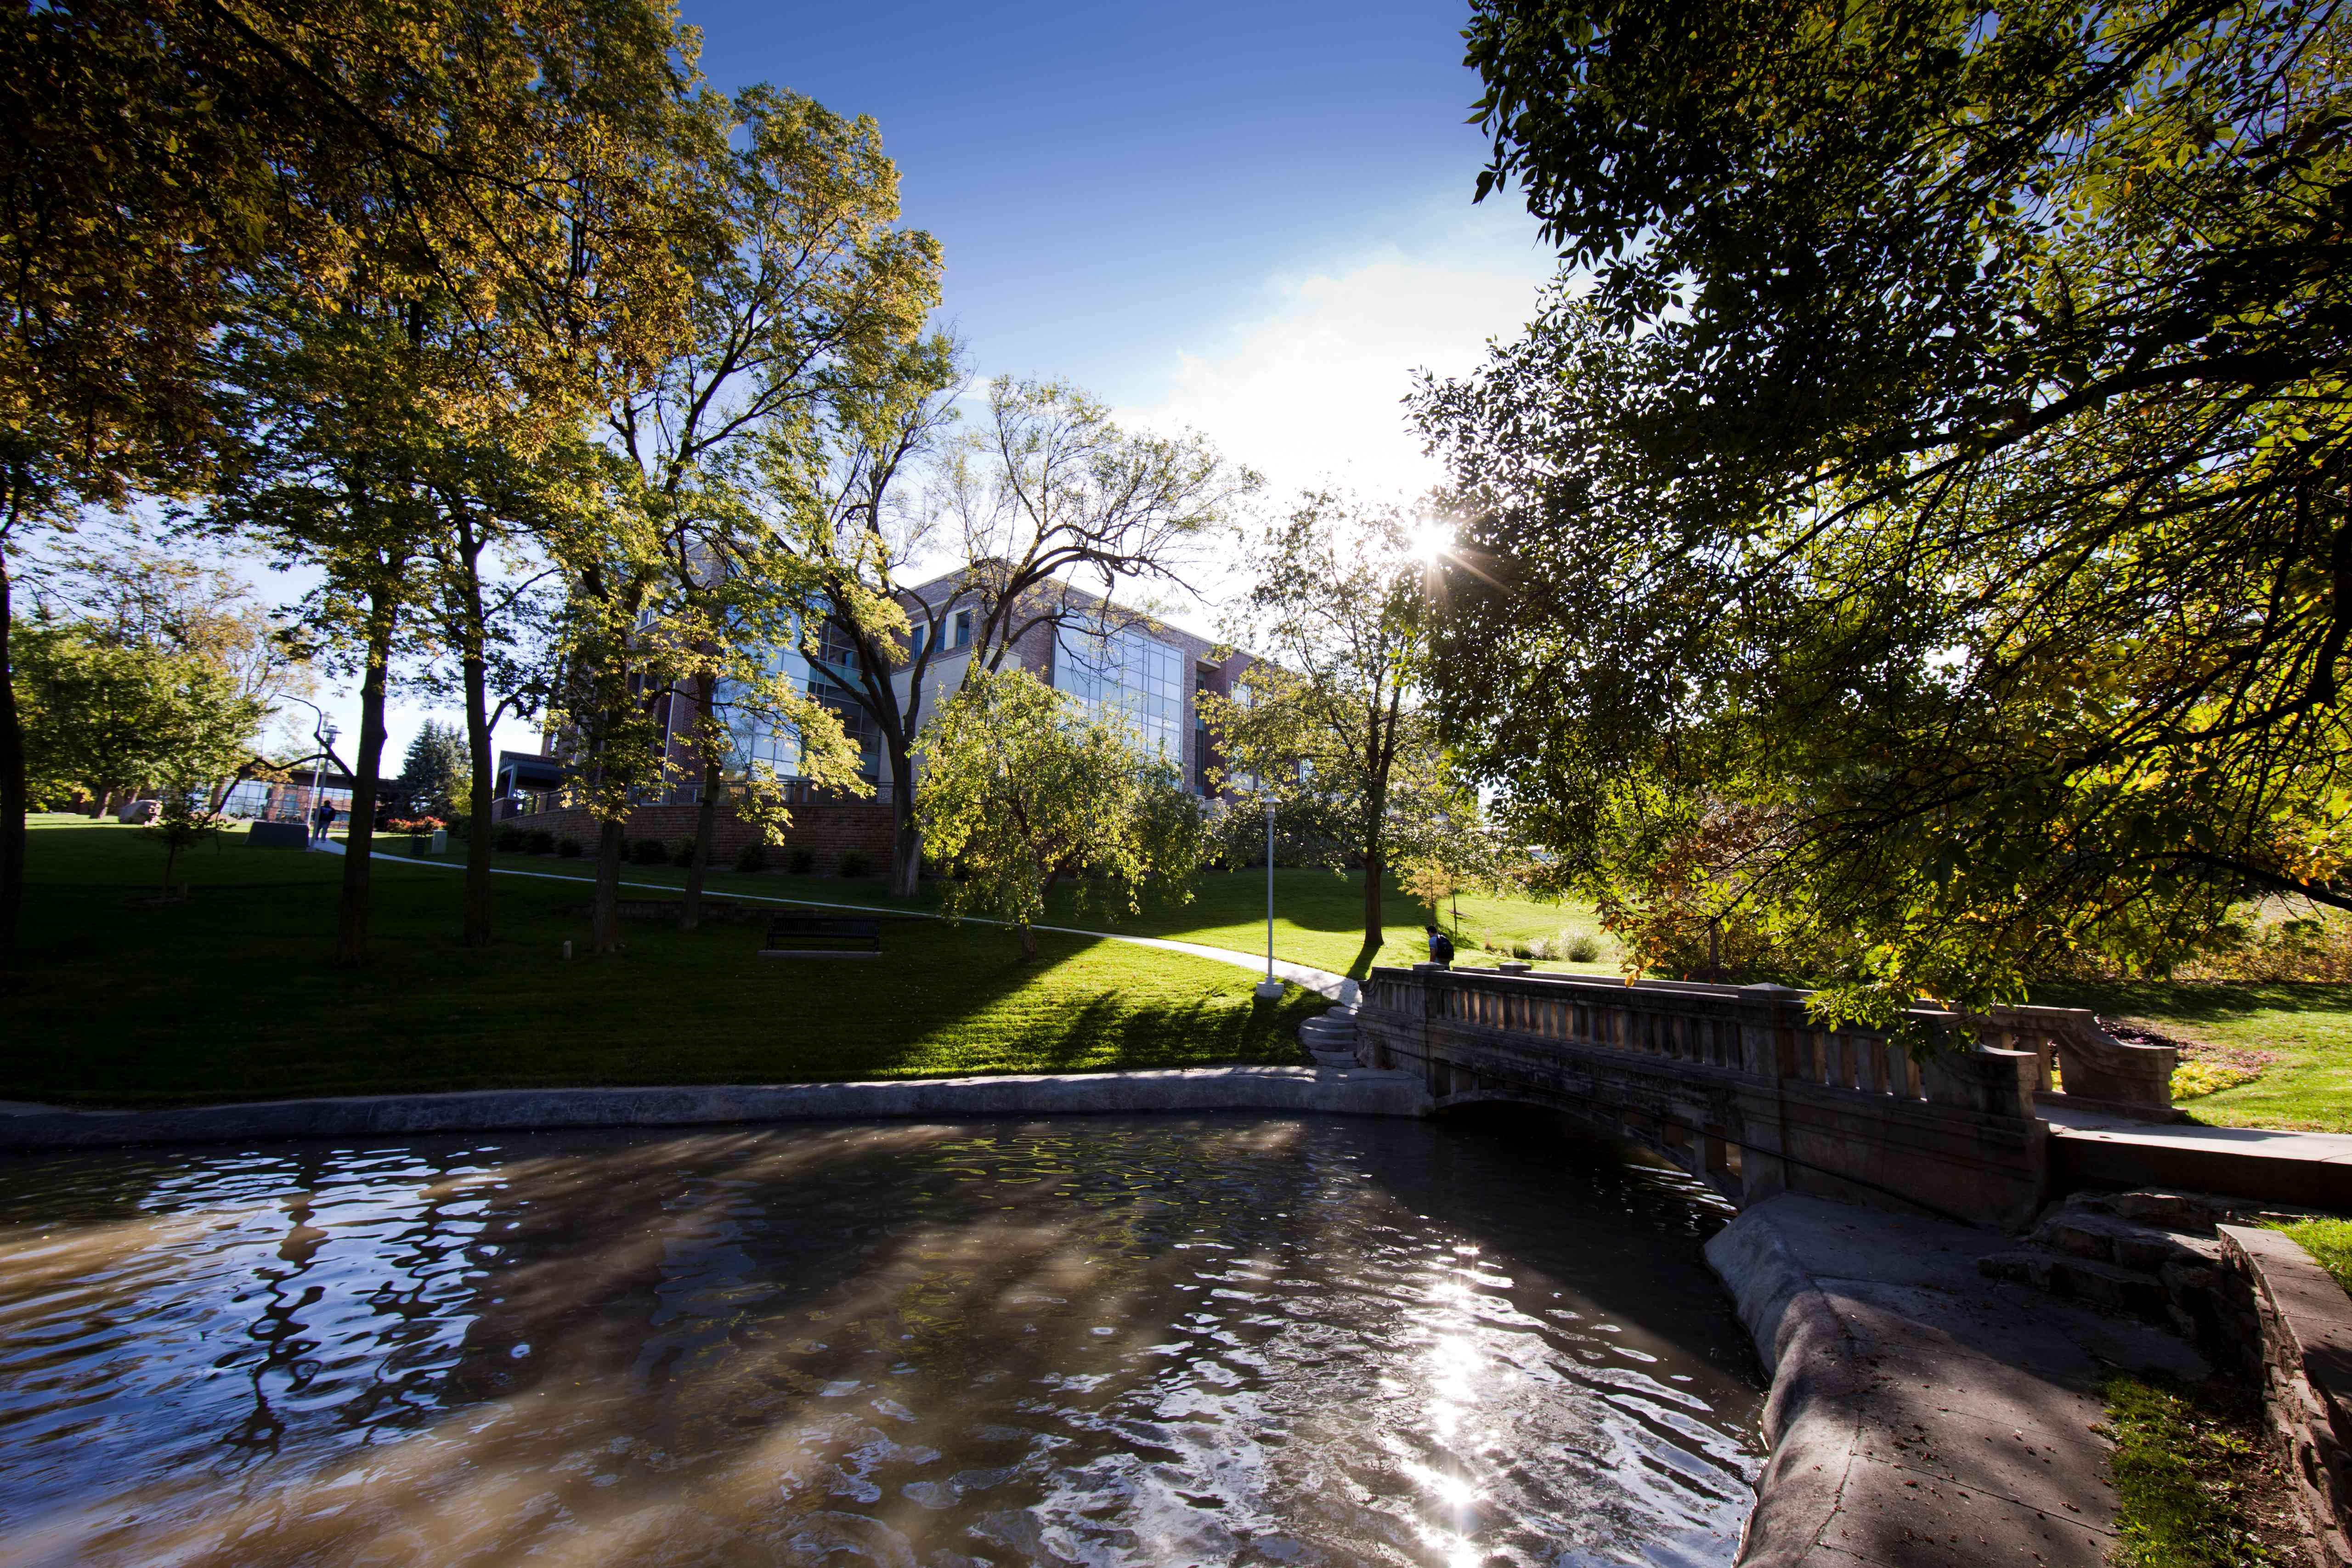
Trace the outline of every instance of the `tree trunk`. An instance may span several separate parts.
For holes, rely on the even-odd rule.
[[[915,813],[916,798],[909,749],[902,745],[891,747],[890,758],[893,778],[895,830],[888,882],[888,896],[898,899],[912,899],[918,896],[924,839]]]
[[[491,941],[492,874],[491,866],[493,837],[491,824],[495,764],[491,751],[492,736],[488,711],[486,664],[478,636],[461,659],[471,773],[468,807],[469,816],[461,942],[467,947],[488,946]],[[479,616],[478,590],[470,608]]]
[[[618,952],[623,947],[619,937],[617,907],[624,846],[624,823],[616,819],[601,823],[593,901],[590,952],[603,955]]]
[[[1379,846],[1370,846],[1366,851],[1366,874],[1364,896],[1365,943],[1376,950],[1385,940],[1382,903],[1384,860]]]
[[[11,608],[11,590],[4,555],[0,555],[0,966],[5,966],[13,952],[21,905],[27,842],[28,786],[24,739],[14,693],[8,635]]]
[[[693,850],[688,866],[680,915],[680,931],[690,931],[698,929],[700,903],[716,829],[719,798],[722,787],[721,757],[716,748],[707,743],[698,728],[697,748],[700,763],[701,781]],[[697,675],[698,725],[709,723],[715,700],[716,677],[708,673]]]
[[[1017,928],[1022,959],[1025,962],[1034,961],[1040,954],[1033,927],[1024,921]]]
[[[370,591],[365,669],[362,691],[360,739],[352,764],[355,768],[344,858],[335,962],[340,966],[356,966],[365,962],[369,887],[377,779],[386,738],[385,710],[391,647],[398,609],[395,590],[386,582]]]

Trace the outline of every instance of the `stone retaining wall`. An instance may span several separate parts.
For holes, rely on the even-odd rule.
[[[135,1111],[48,1110],[0,1116],[0,1151],[593,1127],[675,1127],[807,1120],[956,1119],[995,1116],[1248,1110],[1422,1116],[1430,1109],[1419,1082],[1402,1073],[1267,1066],[800,1084],[494,1090],[297,1100]]]
[[[2289,1458],[2289,1472],[2314,1547],[2314,1561],[2326,1568],[2352,1568],[2352,1298],[2289,1237],[2273,1229],[2224,1225],[2219,1227],[2224,1258],[2238,1288],[2236,1303],[2248,1319],[2241,1343],[2259,1349],[2266,1406]]]

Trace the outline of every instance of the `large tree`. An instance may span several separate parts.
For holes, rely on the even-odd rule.
[[[615,253],[638,206],[609,180],[582,205],[584,173],[629,143],[625,122],[639,106],[665,101],[680,79],[670,11],[656,0],[571,0],[556,6],[504,0],[436,0],[394,8],[350,0],[193,5],[172,0],[69,0],[12,9],[0,31],[0,286],[7,307],[0,333],[0,953],[8,949],[20,900],[25,773],[6,649],[10,556],[41,530],[69,525],[88,503],[119,503],[139,489],[185,493],[202,483],[214,425],[216,333],[262,268],[335,289],[369,248],[354,245],[353,214],[396,202],[410,248],[435,279],[494,276],[563,332],[657,316],[645,302],[621,317],[592,309],[595,289],[571,258]]]
[[[2352,629],[2352,511],[2346,504],[2352,271],[2346,259],[2352,16],[2308,0],[2257,8],[2179,2],[1990,6],[1489,3],[1467,33],[1496,153],[1480,191],[1515,184],[1591,289],[1564,291],[1475,378],[1425,392],[1423,427],[1453,464],[1468,524],[1436,648],[1444,707],[1509,806],[1570,856],[1645,836],[1636,819],[1753,822],[1708,881],[1771,918],[1861,994],[2011,994],[2034,970],[2083,962],[2162,964],[2245,891],[2284,891],[2348,905],[2343,665]]]
[[[895,896],[913,896],[924,855],[916,746],[928,712],[954,695],[940,684],[940,668],[959,658],[957,682],[1002,668],[1032,633],[1100,635],[1143,624],[1148,617],[1111,598],[1124,585],[1180,586],[1211,533],[1261,481],[1251,470],[1230,464],[1197,432],[1160,435],[1122,428],[1101,402],[1068,384],[996,377],[986,389],[987,426],[961,440],[952,438],[953,398],[961,384],[952,344],[937,338],[918,345],[858,398],[844,401],[824,441],[769,463],[771,492],[782,500],[831,608],[830,629],[813,625],[803,647],[816,672],[870,721],[890,765],[897,822],[889,884]],[[957,646],[947,636],[961,617],[971,621],[968,643]],[[918,567],[943,579],[918,597]]]
[[[752,584],[789,595],[810,585],[789,550],[740,500],[736,473],[752,437],[815,426],[827,398],[911,342],[939,299],[939,247],[928,234],[899,226],[898,175],[870,118],[845,119],[805,97],[758,85],[730,100],[706,99],[678,145],[685,196],[698,216],[698,241],[683,250],[694,280],[683,325],[648,378],[613,399],[606,412],[608,505],[593,525],[553,532],[550,546],[565,571],[571,645],[566,722],[591,808],[602,820],[591,946],[599,952],[618,946],[617,900],[625,816],[635,795],[665,779],[667,746],[645,744],[651,696],[687,682],[709,717],[734,629],[748,624],[723,612]],[[698,820],[693,868],[698,887],[715,825],[715,797]],[[704,756],[707,786],[717,760]]]
[[[1079,907],[1098,899],[1108,918],[1141,910],[1147,894],[1186,902],[1205,841],[1201,802],[1185,792],[1171,763],[1140,751],[1133,735],[1117,721],[1085,718],[1072,700],[1024,670],[977,671],[963,681],[918,745],[925,777],[921,824],[928,844],[958,872],[945,900],[951,913],[980,912],[1015,927],[1024,960],[1038,956],[1034,930],[1056,883],[1071,882]]]
[[[1398,509],[1328,492],[1309,493],[1262,542],[1249,563],[1254,582],[1227,631],[1231,640],[1255,655],[1232,699],[1203,692],[1199,697],[1229,778],[1253,798],[1312,799],[1344,832],[1321,847],[1333,863],[1362,865],[1365,952],[1373,955],[1384,941],[1383,879],[1397,855],[1423,851],[1451,837],[1465,790],[1449,763],[1427,703],[1430,550],[1438,533]]]

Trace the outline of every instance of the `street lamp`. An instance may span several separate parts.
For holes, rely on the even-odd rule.
[[[282,699],[311,707],[318,719],[313,734],[320,746],[320,753],[314,757],[310,813],[314,815],[320,795],[320,768],[326,753],[341,731],[320,705],[289,693],[279,693]]]
[[[1265,810],[1266,919],[1266,977],[1255,989],[1255,995],[1262,999],[1277,999],[1283,994],[1284,985],[1274,974],[1274,868],[1275,845],[1275,799],[1272,790],[1265,790]]]

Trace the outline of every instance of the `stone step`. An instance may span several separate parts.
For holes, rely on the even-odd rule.
[[[1988,1277],[2024,1281],[2057,1296],[2078,1300],[2168,1326],[2177,1326],[2170,1292],[2160,1276],[2092,1258],[2080,1258],[2036,1247],[2025,1247],[1985,1255],[1978,1260],[1979,1272]]]
[[[2155,1227],[2099,1208],[2085,1206],[2063,1206],[2046,1215],[2032,1233],[2032,1240],[2053,1250],[2077,1258],[2111,1263],[2142,1273],[2158,1274],[2169,1264],[2189,1268],[2219,1268],[2221,1244],[2210,1236]]]

